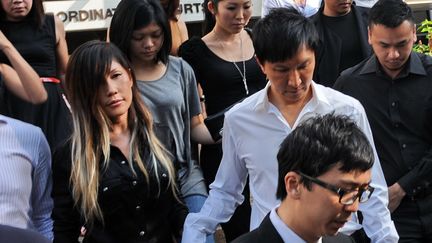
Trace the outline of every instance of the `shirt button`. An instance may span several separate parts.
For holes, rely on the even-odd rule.
[[[144,236],[145,235],[145,231],[140,231],[139,234],[139,236]]]
[[[104,192],[108,190],[108,187],[104,187],[103,190]]]
[[[141,208],[138,204],[136,207],[136,210],[140,210]]]
[[[135,186],[137,183],[137,181],[132,181],[132,185]]]
[[[392,102],[391,105],[393,107],[397,106],[396,105],[396,102]]]
[[[406,144],[402,144],[402,148],[404,149],[408,146]]]
[[[126,164],[126,160],[125,162],[124,160],[120,162],[122,165]]]
[[[167,177],[166,173],[164,173],[163,172],[162,177],[165,177],[163,178]]]

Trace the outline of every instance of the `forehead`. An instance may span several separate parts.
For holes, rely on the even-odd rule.
[[[162,28],[154,21],[151,22],[151,23],[145,26],[137,28],[138,29],[134,30],[134,33],[151,33],[156,32],[162,30]]]
[[[218,2],[216,3],[232,4],[242,4],[249,3],[252,1],[250,0],[220,0],[215,2]]]
[[[305,62],[314,60],[315,55],[314,51],[310,48],[303,44],[292,57],[288,58],[283,61],[272,62],[268,61],[265,63],[271,66],[282,66],[280,65],[287,66],[296,66]]]
[[[372,24],[369,28],[370,38],[388,39],[396,42],[398,42],[394,40],[398,40],[412,37],[415,32],[415,25],[408,21],[406,20],[403,22],[398,26],[394,28],[390,28],[385,26],[381,24]]]
[[[359,186],[364,185],[369,183],[371,179],[371,170],[364,171],[354,170],[356,171],[345,172],[340,170],[341,165],[342,164],[338,163],[325,173],[317,177],[324,180],[329,183],[342,186]]]

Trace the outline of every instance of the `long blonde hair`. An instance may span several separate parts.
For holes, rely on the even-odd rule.
[[[87,224],[91,224],[97,219],[103,222],[103,216],[98,203],[98,190],[101,170],[108,168],[110,153],[110,132],[111,122],[99,104],[96,95],[100,87],[105,81],[110,70],[112,61],[117,61],[125,70],[129,70],[133,81],[132,92],[132,103],[128,113],[128,126],[131,132],[129,161],[129,165],[133,171],[133,163],[136,163],[149,183],[149,173],[154,173],[159,183],[157,168],[163,167],[168,171],[169,186],[173,194],[177,195],[177,190],[173,165],[167,152],[153,132],[153,124],[151,115],[141,100],[137,89],[135,76],[126,57],[114,44],[98,41],[90,41],[77,48],[71,56],[69,60],[66,75],[65,90],[71,105],[74,130],[71,139],[71,154],[72,168],[70,179],[75,205],[79,207]],[[149,147],[151,164],[148,169],[139,151],[145,146]]]

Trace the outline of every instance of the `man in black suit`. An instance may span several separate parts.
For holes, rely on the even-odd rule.
[[[310,16],[317,29],[319,35],[320,41],[316,55],[316,64],[313,79],[316,82],[331,88],[342,71],[355,65],[372,54],[372,50],[368,43],[367,29],[368,25],[369,8],[361,7],[355,5],[352,0],[323,0],[324,4],[315,15]]]
[[[374,159],[373,150],[365,135],[353,121],[342,115],[329,114],[310,118],[299,125],[283,142],[277,155],[279,172],[277,198],[281,200],[281,204],[272,210],[264,219],[258,228],[236,239],[233,243],[257,243],[266,242],[277,243],[287,242],[291,243],[310,242],[318,242],[322,236],[322,243],[334,243],[355,242],[349,237],[338,233],[339,229],[349,220],[352,213],[357,211],[359,204],[367,201],[372,194],[374,188],[369,185],[371,178],[371,170]]]
[[[5,225],[0,225],[0,242],[5,243],[50,243],[52,242],[39,233],[35,231],[28,229],[23,229]]]

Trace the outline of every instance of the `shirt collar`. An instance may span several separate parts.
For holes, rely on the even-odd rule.
[[[7,123],[7,119],[5,118],[8,118],[2,115],[0,115],[0,123],[8,124]]]
[[[284,242],[299,243],[306,243],[306,241],[305,241],[286,225],[278,215],[276,212],[277,207],[271,210],[270,215],[270,220],[273,225],[278,233],[280,235]],[[322,243],[322,238],[321,238],[316,242],[318,243]]]
[[[331,106],[331,105],[328,99],[319,86],[313,81],[311,81],[312,95],[312,99],[308,102],[313,106],[311,107],[315,107],[319,105],[324,105]],[[271,83],[272,82],[268,81],[265,87],[261,92],[257,94],[258,96],[255,104],[254,105],[254,109],[257,110],[268,110],[270,102],[268,98],[268,94]]]
[[[422,62],[417,54],[413,52],[411,52],[408,65],[406,71],[402,71],[401,75],[407,74],[410,73],[415,74],[422,75],[426,76],[427,74]],[[374,54],[368,59],[363,67],[360,71],[361,76],[363,74],[375,73],[379,71],[380,71],[379,66],[376,55]]]

